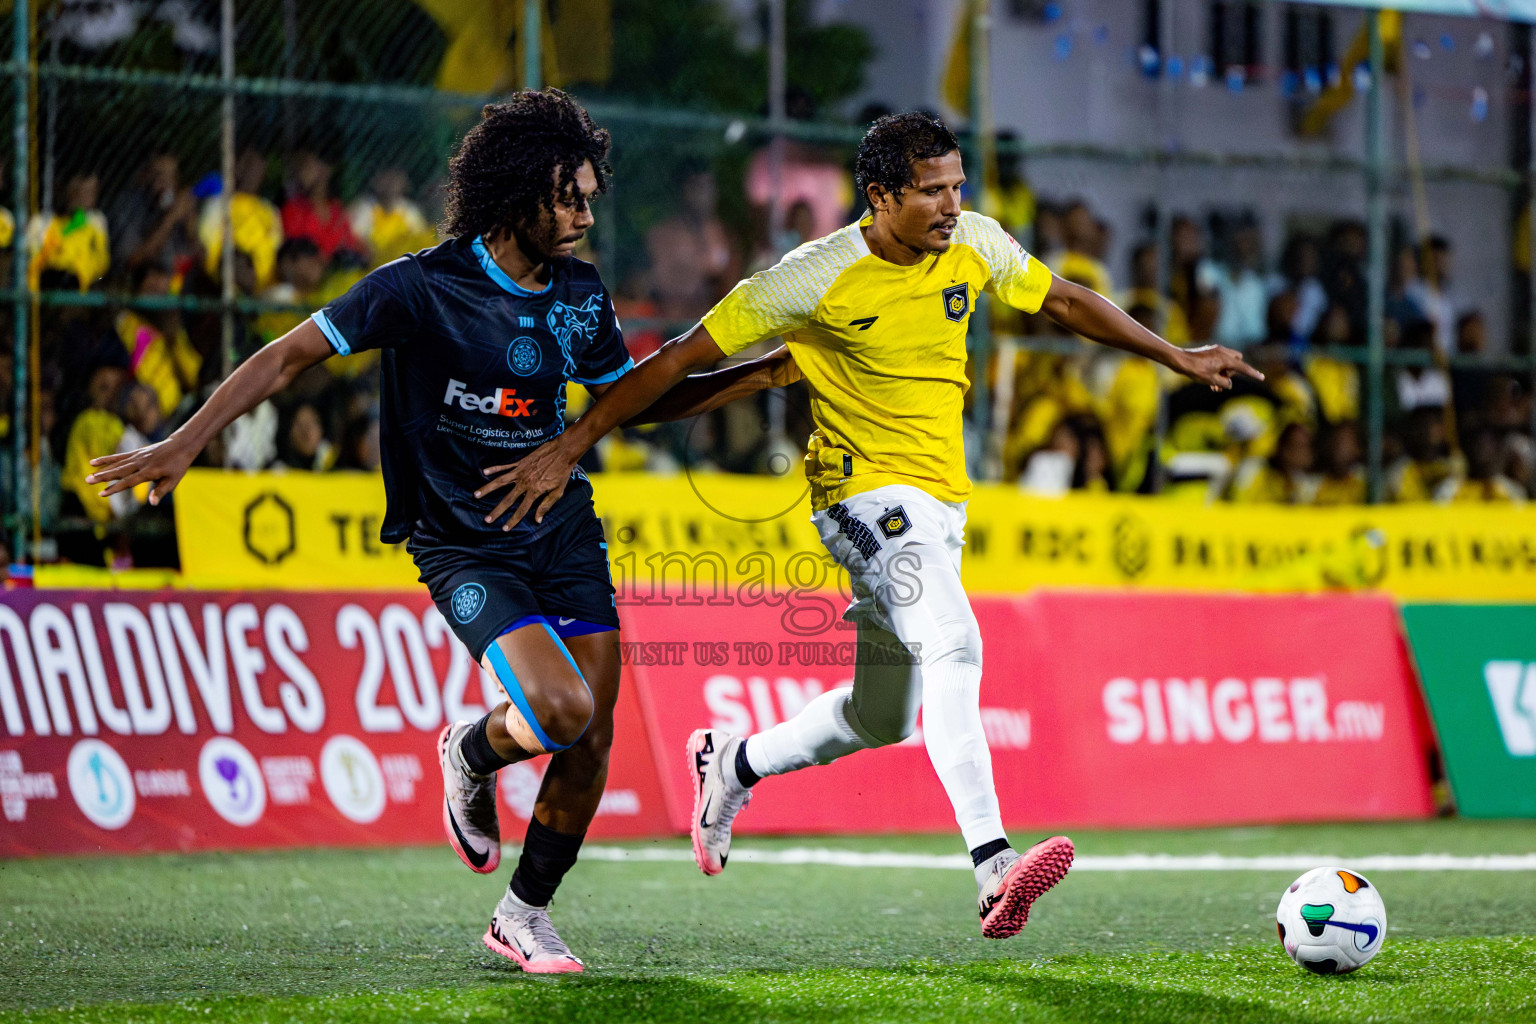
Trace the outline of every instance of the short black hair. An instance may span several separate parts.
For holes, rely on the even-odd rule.
[[[611,142],[609,132],[595,124],[586,111],[567,94],[551,87],[540,91],[521,90],[504,102],[485,105],[481,121],[466,134],[456,154],[450,159],[444,227],[445,234],[465,236],[486,235],[533,222],[541,209],[553,211],[555,193],[567,195],[574,191],[576,174],[583,163],[591,161],[597,176],[597,192],[606,191],[611,170],[606,162]]]
[[[856,188],[861,199],[867,201],[869,184],[877,184],[894,194],[913,183],[912,162],[938,157],[958,149],[959,144],[953,132],[934,115],[923,112],[908,112],[884,116],[873,122],[860,143],[855,164]]]

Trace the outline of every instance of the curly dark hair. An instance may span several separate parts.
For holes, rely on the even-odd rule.
[[[594,123],[586,111],[565,92],[550,87],[541,91],[525,90],[513,94],[506,102],[485,105],[480,122],[471,128],[450,160],[443,229],[446,234],[463,236],[488,235],[535,223],[541,210],[553,211],[555,195],[573,196],[577,171],[585,161],[591,161],[596,173],[598,193],[606,191],[611,170],[606,160],[610,147],[610,133]],[[558,190],[550,186],[558,174]]]
[[[915,111],[884,116],[873,122],[861,141],[856,157],[855,170],[857,193],[867,201],[869,184],[878,184],[895,195],[913,183],[913,161],[935,158],[958,149],[959,143],[951,130],[935,116],[925,112]]]

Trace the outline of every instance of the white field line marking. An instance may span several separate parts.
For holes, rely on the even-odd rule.
[[[1328,854],[1261,856],[1133,854],[1125,855],[1081,855],[1073,861],[1073,871],[1305,871],[1321,865],[1346,865],[1358,871],[1536,871],[1536,854],[1466,856],[1446,854],[1374,855],[1350,858]],[[870,852],[803,847],[774,850],[736,849],[731,860],[776,865],[818,865],[863,868],[900,868],[973,870],[967,855],[930,855],[880,851]],[[693,862],[692,852],[684,848],[588,846],[579,855],[585,859],[618,862]]]

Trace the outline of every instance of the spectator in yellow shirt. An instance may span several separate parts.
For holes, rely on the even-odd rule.
[[[1137,305],[1147,307],[1160,327],[1159,334],[1171,343],[1183,346],[1190,344],[1190,331],[1184,310],[1159,288],[1159,266],[1157,245],[1148,242],[1137,246],[1133,252],[1131,262],[1131,286],[1125,298],[1125,305],[1128,310]]]
[[[354,235],[369,247],[372,266],[378,266],[406,253],[436,244],[436,237],[416,203],[407,197],[409,182],[404,171],[398,168],[386,168],[373,176],[369,193],[359,197],[349,208],[348,212]]]
[[[1025,247],[1032,250],[1036,205],[1035,195],[1023,176],[1021,155],[1012,147],[1018,144],[1013,132],[1005,130],[997,133],[997,182],[986,190],[982,212],[997,219],[1004,229]]]
[[[203,358],[192,344],[175,310],[155,314],[125,309],[116,316],[115,329],[127,351],[129,371],[137,381],[148,387],[155,394],[161,417],[170,417],[186,395],[195,389]],[[157,264],[142,264],[134,270],[135,294],[142,296],[163,296],[169,294],[172,278],[168,270]]]
[[[1199,269],[1205,258],[1204,234],[1199,224],[1188,215],[1180,214],[1173,217],[1170,229],[1172,255],[1168,293],[1184,312],[1192,341],[1202,343],[1210,340],[1220,313],[1220,300],[1202,278]]]
[[[1499,436],[1492,428],[1478,427],[1466,432],[1463,438],[1466,467],[1465,474],[1454,473],[1445,478],[1435,490],[1435,500],[1440,503],[1498,503],[1524,505],[1527,496],[1519,484],[1502,474],[1503,452]]]
[[[1361,388],[1359,368],[1356,364],[1328,354],[1330,348],[1347,345],[1353,340],[1348,311],[1344,304],[1332,304],[1322,318],[1313,339],[1314,351],[1305,361],[1305,374],[1315,393],[1319,413],[1324,422],[1333,423],[1359,419]]]
[[[1086,374],[1094,400],[1094,410],[1102,427],[1097,441],[1105,448],[1109,472],[1100,476],[1112,476],[1121,491],[1136,491],[1143,481],[1153,443],[1153,432],[1162,392],[1158,367],[1150,361],[1130,358],[1120,353],[1097,353]],[[1131,317],[1154,333],[1158,332],[1156,313],[1148,306],[1135,304],[1127,311]]]
[[[1399,502],[1427,501],[1437,494],[1442,482],[1463,475],[1458,459],[1449,448],[1443,409],[1425,406],[1414,410],[1409,414],[1403,436],[1405,454],[1390,467],[1387,476],[1387,492],[1391,500]]]
[[[90,459],[115,453],[126,426],[114,410],[124,382],[123,370],[113,367],[100,367],[91,374],[87,388],[89,406],[76,417],[68,433],[63,473],[63,486],[66,492],[76,497],[86,517],[99,529],[111,522],[113,515],[110,499],[98,495],[101,486],[85,483],[85,477],[92,472]]]
[[[70,177],[65,184],[65,213],[39,215],[28,226],[27,248],[31,257],[30,274],[32,287],[38,288],[42,273],[50,269],[73,275],[81,292],[86,291],[106,274],[111,264],[108,224],[104,215],[96,208],[99,198],[99,180],[94,172],[83,172]]]
[[[1101,295],[1110,296],[1114,294],[1113,280],[1109,270],[1096,255],[1101,245],[1101,226],[1084,202],[1076,201],[1067,209],[1064,220],[1066,250],[1047,259],[1047,264],[1057,276],[1082,284]]]
[[[1366,480],[1361,458],[1361,448],[1357,425],[1350,420],[1326,427],[1322,434],[1320,462],[1323,473],[1318,483],[1315,504],[1330,506],[1364,504],[1367,496]]]
[[[1231,487],[1230,499],[1236,503],[1313,504],[1319,482],[1309,473],[1313,460],[1311,433],[1305,424],[1292,422],[1282,430],[1273,454],[1269,459],[1249,458],[1240,466]]]
[[[1315,424],[1317,420],[1317,401],[1311,385],[1305,376],[1290,365],[1290,347],[1283,342],[1269,341],[1252,349],[1249,354],[1250,362],[1265,375],[1264,386],[1277,404],[1282,420]],[[1276,312],[1276,304],[1288,309],[1291,299],[1283,293],[1271,303],[1271,313]]]
[[[281,213],[275,205],[259,193],[268,171],[268,161],[255,147],[247,147],[238,158],[235,171],[235,189],[229,200],[235,250],[251,259],[258,291],[269,287],[275,279],[277,253],[284,240]],[[223,204],[221,196],[215,195],[204,203],[199,223],[199,235],[205,250],[205,267],[208,273],[217,278],[222,264],[223,229]]]

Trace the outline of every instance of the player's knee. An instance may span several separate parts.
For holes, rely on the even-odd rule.
[[[557,751],[566,749],[582,740],[592,721],[594,710],[593,698],[585,683],[576,675],[564,685],[551,688],[548,693],[541,695],[540,705],[536,710],[543,731]]]
[[[614,731],[611,711],[605,715],[603,708],[598,708],[587,727],[580,737],[569,749],[573,751],[579,751],[587,761],[599,767],[606,765],[612,744]]]

